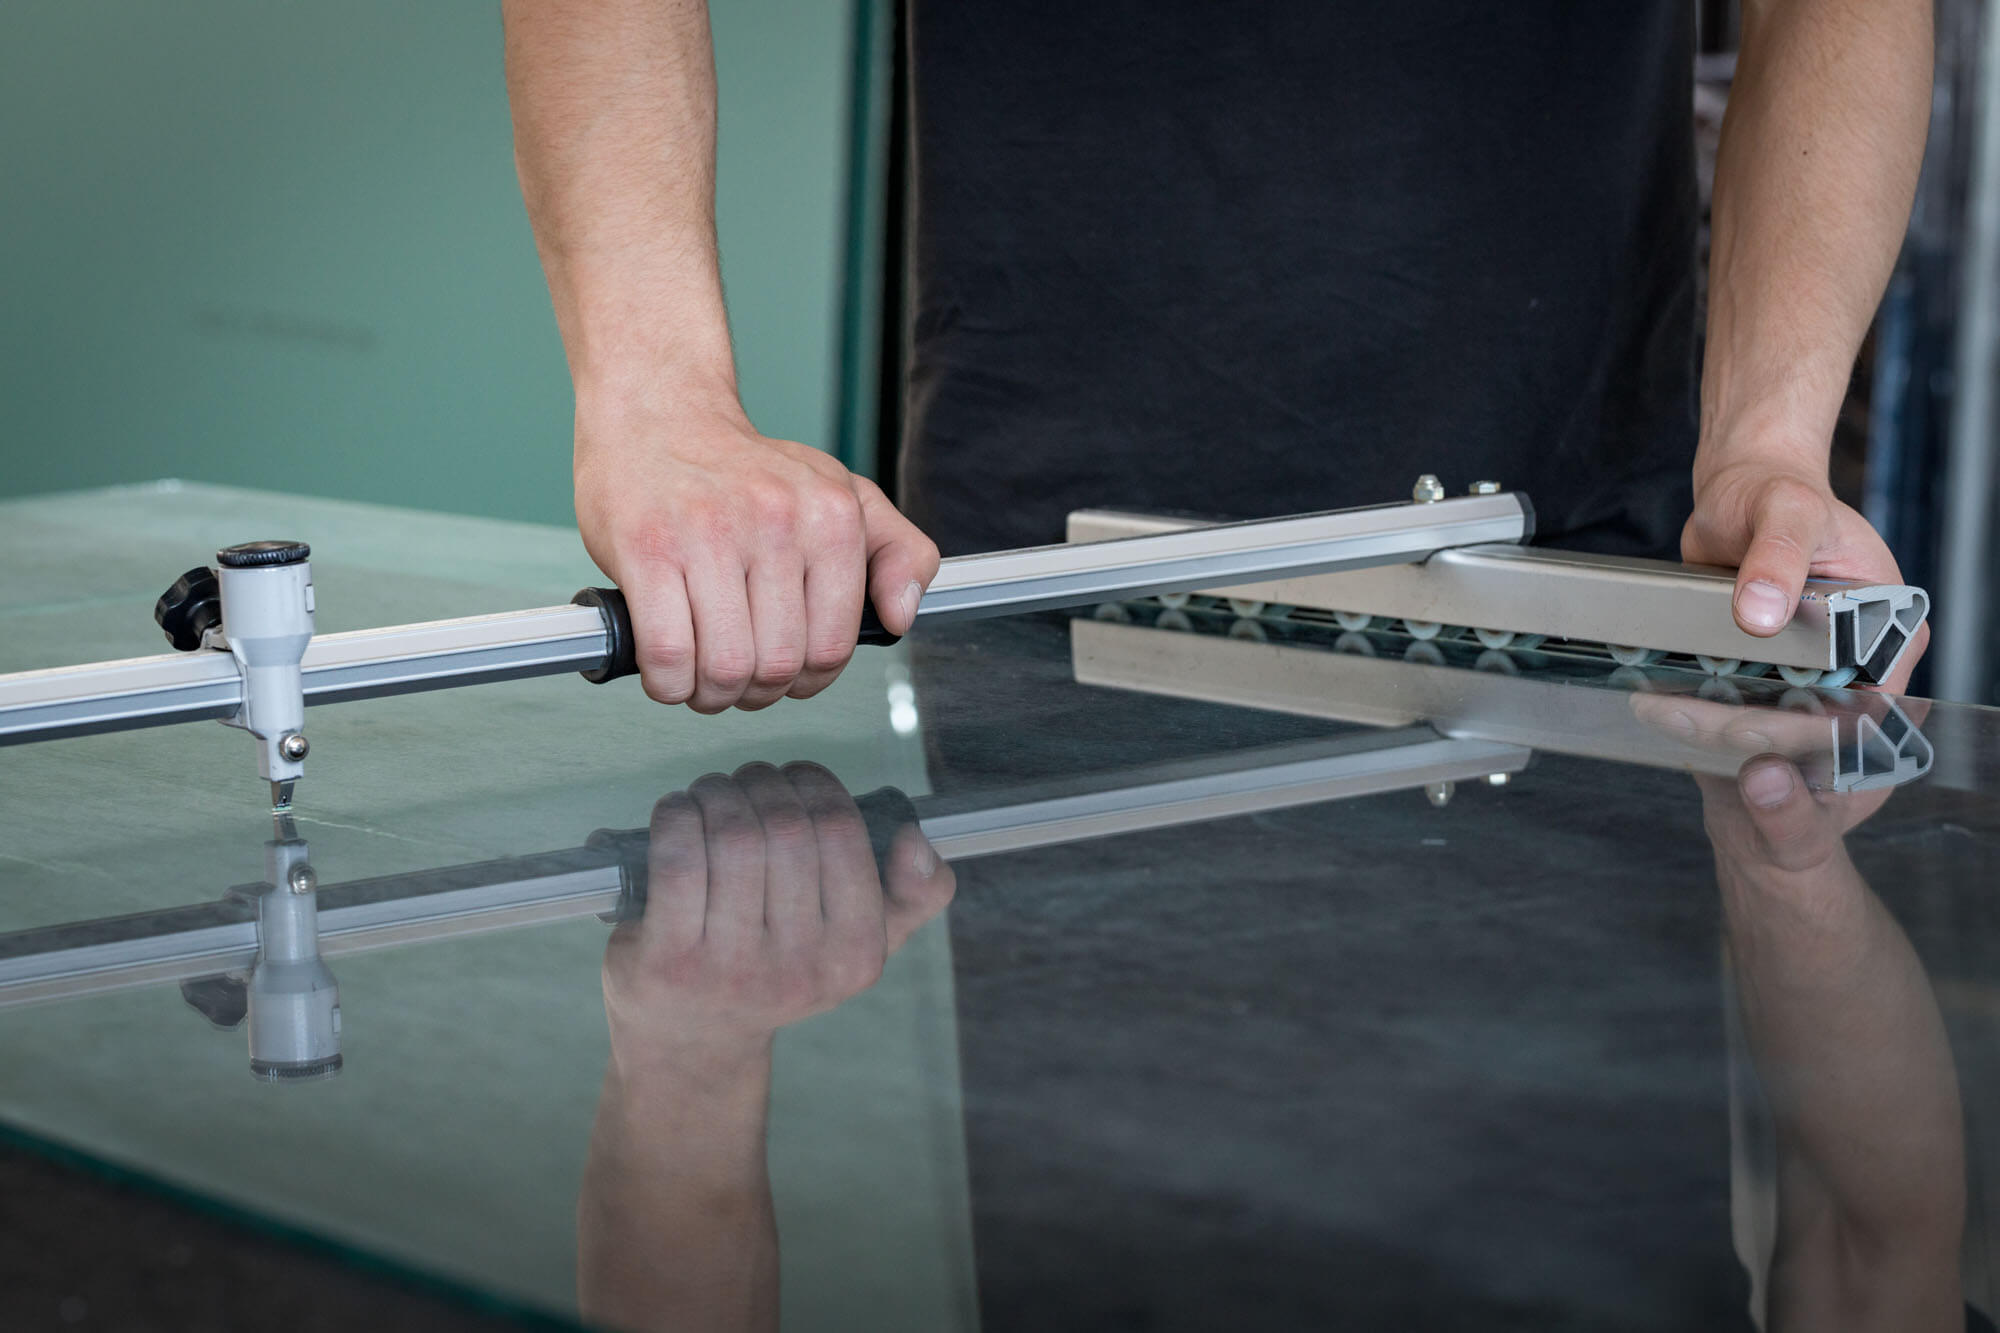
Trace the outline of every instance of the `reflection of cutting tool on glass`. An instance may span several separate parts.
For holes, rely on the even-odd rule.
[[[254,910],[255,953],[236,975],[190,980],[182,986],[187,1000],[219,1026],[234,1027],[246,1020],[252,1074],[265,1081],[303,1081],[329,1076],[341,1068],[339,991],[336,981],[320,954],[316,873],[309,863],[309,849],[288,815],[275,817],[274,837],[265,844],[266,880],[231,890],[225,900]]]
[[[325,960],[344,954],[587,916],[623,921],[646,910],[650,830],[598,831],[581,846],[547,853],[322,886],[289,816],[278,816],[275,838],[266,843],[266,879],[200,905],[47,927],[0,936],[0,1007],[177,980],[189,1002],[220,1027],[247,1022],[252,1070],[266,1080],[301,1081],[334,1073],[340,1066],[339,991]],[[1339,736],[1145,767],[977,798],[912,800],[886,787],[856,801],[878,858],[884,858],[897,831],[914,824],[939,857],[949,862],[1518,771],[1529,756],[1519,745],[1446,737],[1422,727]]]

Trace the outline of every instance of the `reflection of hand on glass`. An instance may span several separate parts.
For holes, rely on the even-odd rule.
[[[616,928],[605,953],[604,990],[612,1047],[579,1202],[579,1307],[585,1320],[619,1329],[777,1327],[777,1241],[764,1157],[772,1040],[778,1028],[831,1008],[874,983],[887,957],[950,901],[956,880],[913,824],[896,831],[880,876],[861,813],[844,787],[815,764],[748,765],[729,778],[711,776],[656,804],[651,821],[645,914]]]
[[[1887,792],[1835,798],[1813,793],[1794,764],[1773,754],[1748,760],[1735,780],[1698,777],[1721,890],[1732,970],[1751,1054],[1777,1129],[1777,1236],[1767,1278],[1767,1329],[1957,1329],[1963,1327],[1959,1257],[1965,1206],[1963,1137],[1956,1077],[1940,1014],[1920,962],[1906,937],[1849,860],[1842,835],[1881,805]]]

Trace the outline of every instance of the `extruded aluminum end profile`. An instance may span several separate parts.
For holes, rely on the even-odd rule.
[[[1710,567],[1510,545],[1482,545],[1442,550],[1427,560],[1340,573],[1207,588],[1212,595],[1313,609],[1490,629],[1831,672],[1851,667],[1869,684],[1886,680],[1928,614],[1929,597],[1916,587],[1808,580],[1793,621],[1769,639],[1749,635],[1736,625],[1732,609],[1734,572]],[[1189,528],[1189,520],[1088,509],[1070,514],[1067,535],[1078,542]]]
[[[1806,590],[1808,598],[1820,589],[1824,598],[1832,629],[1831,655],[1835,668],[1854,664],[1861,679],[1878,684],[1888,677],[1926,619],[1931,601],[1923,589],[1900,585],[1838,585],[1825,581],[1810,581]]]

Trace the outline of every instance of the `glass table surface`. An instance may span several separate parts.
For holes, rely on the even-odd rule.
[[[1177,610],[1146,601],[926,629],[892,649],[864,649],[825,696],[708,719],[568,675],[317,707],[294,816],[274,822],[245,735],[207,722],[0,747],[0,1121],[10,1133],[515,1308],[590,1326],[927,1329],[1296,1327],[1983,1328],[2000,1300],[1990,1202],[2000,1206],[2000,711],[1608,663],[1558,645],[1511,651],[1263,616],[1199,598]],[[572,531],[167,482],[0,504],[0,673],[157,652],[152,598],[222,544],[271,535],[311,541],[320,633],[560,603],[596,576]]]

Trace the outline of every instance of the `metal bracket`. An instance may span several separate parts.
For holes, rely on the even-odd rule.
[[[1495,545],[1443,550],[1426,560],[1342,573],[1213,586],[1204,591],[1213,596],[1410,621],[1491,629],[1832,672],[1850,668],[1871,684],[1886,679],[1929,612],[1929,597],[1920,588],[1809,580],[1793,621],[1776,636],[1761,639],[1739,629],[1731,612],[1734,572],[1707,567],[1539,548]],[[1087,509],[1069,515],[1069,539],[1089,543],[1146,533],[1189,531],[1190,520]]]

